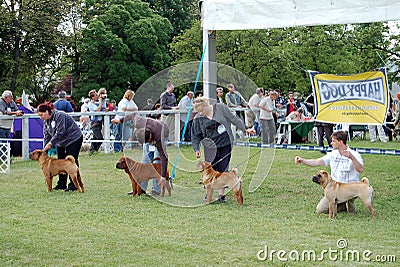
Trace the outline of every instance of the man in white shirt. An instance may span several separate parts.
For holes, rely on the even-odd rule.
[[[356,151],[348,147],[346,143],[347,139],[347,133],[344,131],[335,131],[331,137],[333,151],[318,159],[305,159],[298,156],[295,157],[295,164],[303,164],[314,167],[317,166],[330,166],[331,170],[331,176],[333,180],[344,183],[359,182],[359,174],[363,172],[364,169],[363,160],[360,154]],[[324,196],[317,206],[317,213],[328,213],[329,210],[327,198]],[[341,204],[347,204],[347,211],[350,213],[355,213],[354,199],[353,199]],[[338,211],[343,210],[346,207],[340,207],[338,204]]]
[[[264,92],[263,88],[257,88],[255,94],[251,96],[248,102],[248,104],[250,108],[250,110],[246,110],[245,115],[245,120],[246,128],[252,128],[254,125],[256,132],[259,125],[259,110],[254,109],[259,108],[259,104],[261,101],[263,97]]]
[[[188,91],[186,95],[179,101],[178,106],[181,113],[180,114],[180,119],[181,123],[180,127],[181,131],[181,135],[184,128],[189,111],[189,109],[192,105],[192,103],[194,95],[193,91]],[[188,141],[189,142],[191,141],[191,137],[190,133],[191,131],[191,127],[194,115],[194,111],[195,110],[191,109],[185,131],[184,136],[184,141]]]
[[[273,117],[273,113],[275,109],[275,101],[279,95],[276,91],[272,91],[269,96],[264,97],[260,102],[259,104],[260,112],[260,118],[261,138],[262,144],[269,144],[274,143],[275,139],[276,131],[276,127],[275,122]]]

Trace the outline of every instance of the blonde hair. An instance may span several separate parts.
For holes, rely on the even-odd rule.
[[[194,101],[194,108],[196,109],[201,106],[204,106],[209,105],[209,101],[208,98],[204,97],[197,97]]]
[[[98,90],[98,94],[102,94],[106,93],[107,89],[106,91],[106,88],[103,87]]]
[[[127,99],[129,99],[129,97],[132,97],[133,98],[135,94],[135,92],[131,90],[126,90],[126,92],[125,92],[123,97]]]

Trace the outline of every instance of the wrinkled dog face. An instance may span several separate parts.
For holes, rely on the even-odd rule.
[[[205,170],[211,166],[211,164],[205,161],[201,161],[197,164],[197,168],[199,171],[203,171]]]
[[[44,152],[41,150],[36,150],[34,151],[29,154],[29,158],[33,160],[38,160],[42,154]]]
[[[312,181],[316,183],[321,185],[325,183],[327,179],[329,174],[328,173],[327,171],[321,170],[319,171],[312,177]]]
[[[116,164],[116,168],[119,169],[125,169],[127,168],[126,161],[125,157],[121,157],[120,159]]]

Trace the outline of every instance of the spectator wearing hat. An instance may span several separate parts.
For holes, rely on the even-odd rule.
[[[178,106],[180,111],[181,111],[180,115],[181,125],[181,130],[183,131],[189,111],[189,110],[192,105],[192,103],[194,95],[193,91],[188,91],[186,95],[179,101]],[[193,114],[193,110],[191,110],[189,115],[188,122],[184,135],[184,140],[186,141],[190,141],[191,139],[191,134],[190,136],[192,122],[194,117]]]
[[[13,99],[13,95],[11,91],[7,90],[5,90],[2,94],[0,101],[0,114],[3,115],[11,115],[8,117],[0,119],[0,139],[5,139],[9,138],[9,137],[14,120],[14,116],[22,116],[23,112],[19,110],[16,104]],[[0,140],[1,143],[5,142],[4,140]],[[3,150],[4,154],[5,150]]]
[[[68,112],[72,112],[74,111],[70,102],[64,98],[66,98],[66,92],[62,90],[61,90],[58,95],[59,99],[53,104],[56,110],[61,111]]]

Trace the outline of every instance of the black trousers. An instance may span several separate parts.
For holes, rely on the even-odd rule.
[[[231,144],[221,148],[208,148],[204,147],[204,153],[205,161],[209,162],[213,165],[213,169],[220,172],[224,172],[228,171],[231,157],[232,148]]]
[[[104,140],[102,133],[102,121],[92,121],[91,126],[91,128],[93,132],[93,139],[91,140]],[[101,145],[101,142],[92,142],[91,145],[90,152],[98,151]]]
[[[324,135],[324,133],[328,143],[328,146],[331,146],[331,136],[333,132],[333,125],[331,124],[324,124],[326,123],[316,126],[317,128],[317,132],[318,146],[324,146],[324,138],[323,140]]]
[[[77,165],[79,168],[79,162],[78,157],[79,159],[79,154],[83,141],[83,136],[80,137],[80,138],[71,144],[66,147],[61,147],[57,146],[57,151],[58,159],[65,159],[67,155],[72,155],[75,159]],[[57,185],[62,188],[66,187],[68,175],[66,174],[61,174],[60,173],[59,178]],[[75,187],[71,179],[70,180],[69,187],[71,188],[75,188]]]

